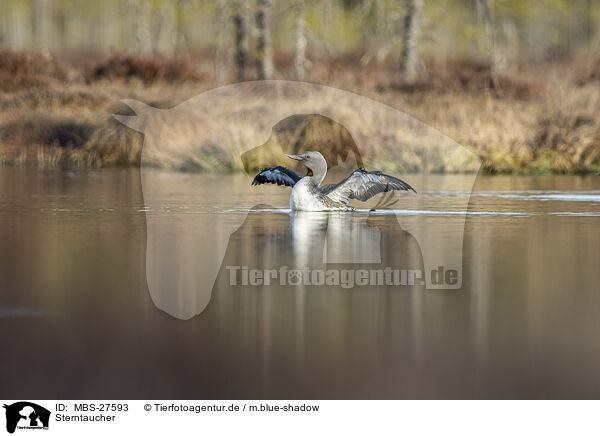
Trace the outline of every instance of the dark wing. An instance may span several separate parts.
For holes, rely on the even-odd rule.
[[[263,169],[256,176],[252,182],[252,185],[258,185],[266,183],[272,183],[274,184],[294,187],[293,186],[303,177],[291,170],[281,166],[271,167]]]
[[[348,177],[337,184],[329,184],[321,187],[321,191],[334,201],[339,201],[346,204],[352,199],[357,199],[361,201],[365,201],[380,193],[396,190],[402,190],[406,191],[411,190],[416,193],[416,191],[407,183],[395,177],[385,174],[380,171],[367,171],[359,167]]]

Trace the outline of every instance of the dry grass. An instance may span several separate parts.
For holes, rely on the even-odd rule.
[[[422,93],[426,92],[445,93],[449,92],[474,94],[483,93],[496,98],[506,98],[520,100],[528,100],[542,95],[545,90],[544,84],[538,81],[524,78],[518,75],[512,75],[505,73],[492,73],[491,65],[487,62],[462,59],[445,64],[429,62],[421,79],[413,83],[408,83],[401,81],[390,84],[393,89],[406,93]],[[385,91],[385,86],[381,84],[381,90]]]
[[[46,54],[11,51],[13,50],[0,49],[0,90],[7,92],[11,92],[24,89],[37,88],[46,88],[58,83],[64,82],[69,78],[68,71],[64,64],[50,55]]]
[[[314,62],[307,80],[355,92],[397,108],[441,131],[481,157],[487,172],[600,172],[600,63],[590,61],[549,66],[539,70],[527,69],[492,76],[488,64],[463,60],[444,63],[428,62],[426,75],[418,83],[406,84],[398,80],[394,66],[380,65],[361,67],[355,56],[324,62]],[[200,58],[169,60],[115,55],[108,59],[61,60],[40,54],[0,51],[0,104],[0,163],[13,165],[68,166],[88,167],[139,164],[143,136],[112,119],[112,113],[132,114],[118,101],[124,98],[135,98],[157,107],[169,108],[203,91],[217,86],[212,77],[206,73],[208,60]],[[223,150],[217,142],[193,140],[195,133],[215,128],[190,119],[181,121],[181,136],[187,142],[179,148],[177,143],[165,154],[153,159],[153,164],[202,171],[223,171],[242,170],[241,151]],[[403,138],[393,137],[369,151],[377,164],[385,168],[390,165],[389,149]],[[294,78],[288,57],[277,58],[278,78]],[[418,169],[418,160],[407,147],[405,162],[415,161],[404,170]],[[441,165],[438,171],[461,170]],[[257,132],[247,131],[245,135],[251,139]],[[327,147],[336,148],[335,139]],[[233,143],[244,139],[232,138]]]
[[[207,80],[207,76],[198,72],[192,62],[188,59],[163,59],[151,57],[127,56],[116,55],[92,66],[89,70],[85,72],[85,77],[88,82],[103,80],[113,81],[117,80],[124,81],[128,81],[132,79],[140,80],[147,85],[159,82],[165,82],[175,84],[186,82],[199,82]]]

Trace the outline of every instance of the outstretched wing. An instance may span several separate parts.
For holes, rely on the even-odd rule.
[[[402,190],[406,191],[411,190],[416,193],[416,191],[407,183],[395,177],[385,174],[380,171],[367,171],[359,167],[348,177],[337,184],[329,184],[321,187],[321,191],[334,201],[339,201],[346,204],[352,199],[357,199],[361,201],[365,201],[379,193],[387,192],[395,190]]]
[[[303,177],[291,170],[281,166],[271,167],[261,170],[256,176],[252,182],[252,185],[258,185],[266,183],[272,183],[274,184],[294,187],[293,186]]]

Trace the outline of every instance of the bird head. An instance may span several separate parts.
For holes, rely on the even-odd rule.
[[[327,163],[324,157],[319,152],[313,151],[307,151],[297,155],[285,155],[290,158],[298,161],[308,169],[307,176],[311,177],[317,175],[320,180],[323,179],[327,169]]]

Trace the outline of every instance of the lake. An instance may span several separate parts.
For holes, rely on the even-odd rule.
[[[270,186],[250,187],[247,175],[209,175],[143,170],[156,184],[143,186],[140,169],[62,170],[0,167],[0,335],[3,351],[0,387],[5,398],[270,398],[600,398],[600,176],[478,176],[472,193],[461,188],[465,175],[402,175],[420,193],[373,200],[351,214],[290,214],[288,188]],[[445,260],[460,267],[461,289],[431,289],[418,279],[428,275],[427,258]],[[319,271],[310,280],[281,284],[279,275],[266,285],[265,277],[283,268],[292,269]],[[399,272],[391,285],[383,275],[363,283],[343,272],[382,270],[388,266]],[[425,271],[411,284],[399,271]],[[340,283],[326,287],[323,283],[329,270],[338,271],[329,278]]]

